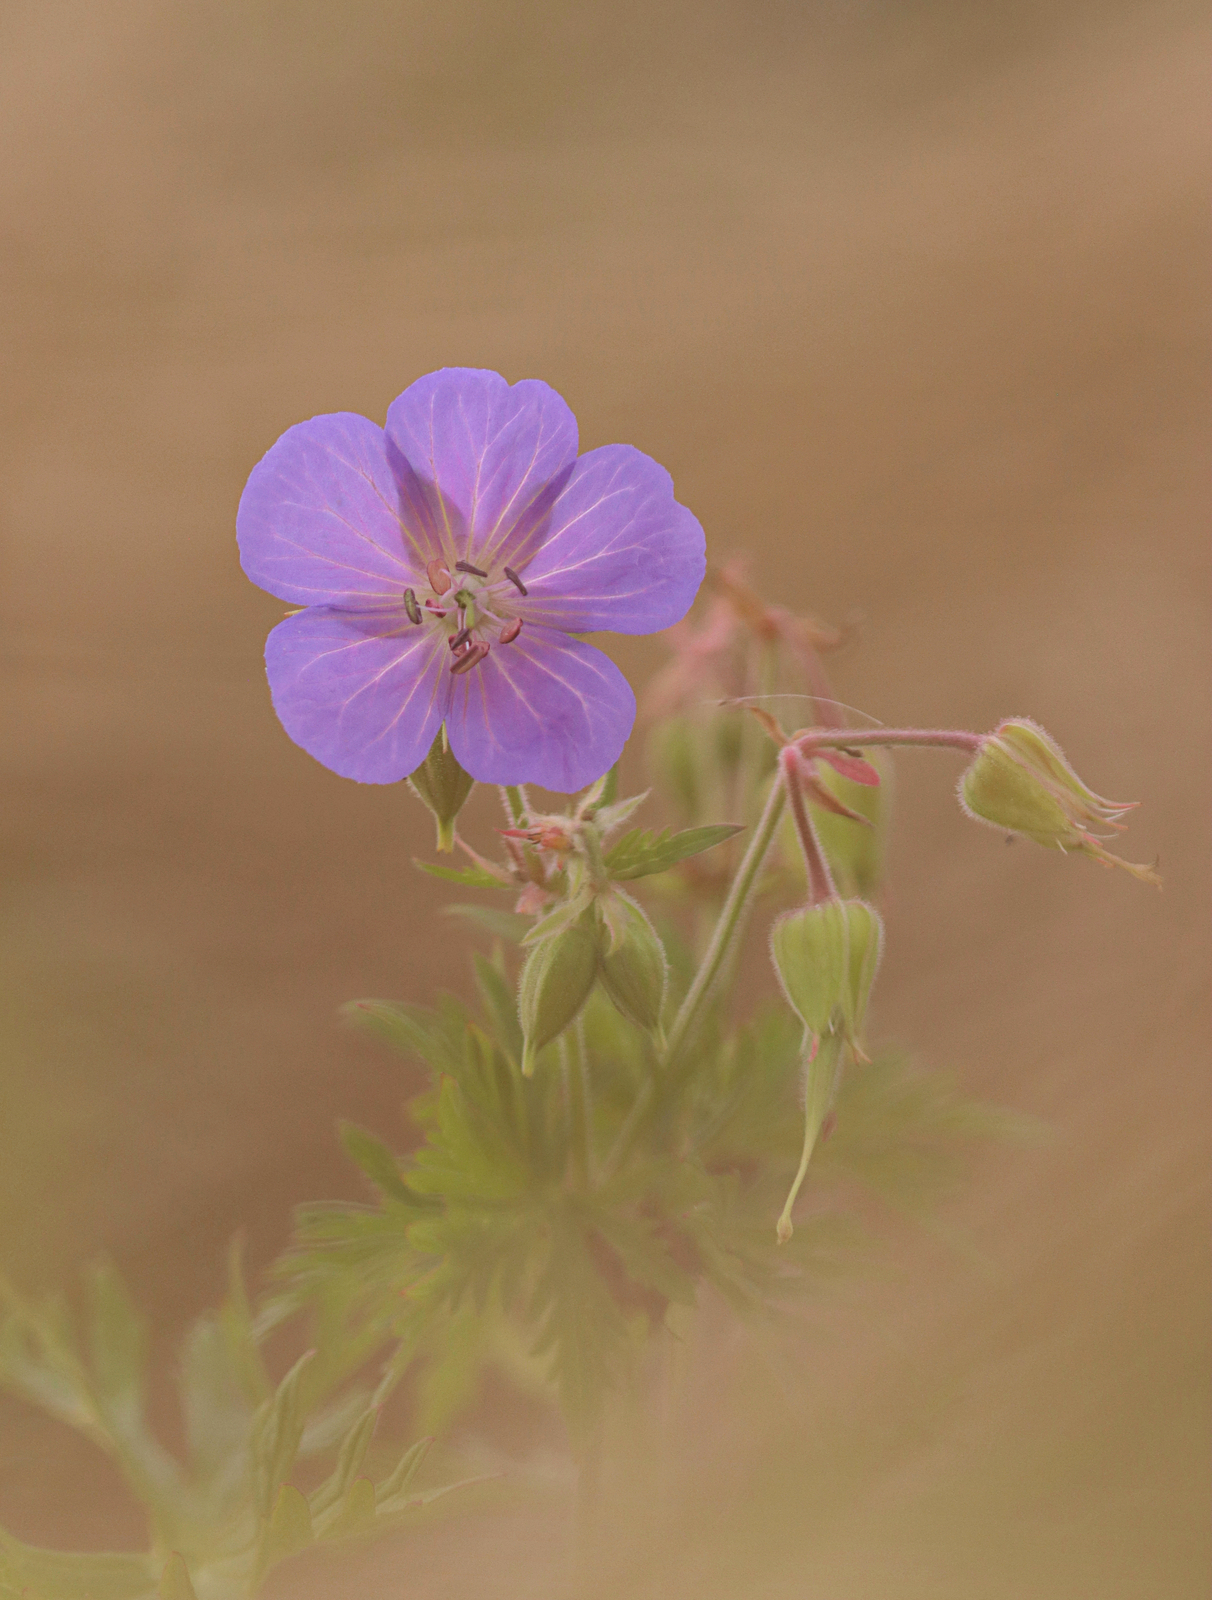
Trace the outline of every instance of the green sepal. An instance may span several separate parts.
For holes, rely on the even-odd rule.
[[[454,849],[454,822],[474,787],[474,781],[461,767],[450,748],[444,724],[435,739],[425,760],[408,778],[408,785],[434,816],[437,826],[437,850],[449,854]]]
[[[668,962],[661,940],[641,907],[620,891],[614,890],[599,899],[598,910],[611,936],[602,942],[599,964],[599,974],[603,988],[619,1012],[638,1027],[650,1031],[659,1030],[668,980]]]
[[[339,1123],[339,1136],[345,1152],[379,1190],[393,1198],[407,1202],[416,1199],[401,1177],[397,1159],[384,1143],[366,1130],[348,1120]]]
[[[578,920],[533,946],[521,973],[518,995],[518,1013],[524,1039],[522,1070],[527,1077],[533,1073],[538,1051],[558,1036],[576,1017],[592,990],[597,973],[600,935],[597,919],[592,906],[580,913]]]

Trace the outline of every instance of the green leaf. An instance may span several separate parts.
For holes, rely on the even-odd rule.
[[[163,1570],[157,1591],[159,1600],[197,1600],[197,1595],[184,1559],[178,1552],[173,1552]]]
[[[375,1034],[403,1053],[419,1057],[438,1073],[458,1073],[462,1062],[461,1020],[457,1030],[459,1037],[453,1036],[449,1018],[422,1007],[405,1003],[367,999],[350,1002],[340,1008],[342,1016],[352,1024]]]
[[[376,1487],[377,1502],[381,1504],[405,1494],[425,1458],[435,1441],[432,1436],[417,1442],[406,1451],[391,1474]]]
[[[254,1419],[251,1447],[255,1503],[260,1517],[267,1521],[277,1497],[277,1491],[293,1466],[302,1436],[305,1411],[303,1403],[302,1388],[305,1373],[317,1352],[313,1350],[304,1353],[282,1380],[272,1398],[264,1402]]]
[[[625,881],[664,871],[683,860],[714,847],[742,831],[740,825],[712,825],[689,829],[673,834],[667,828],[656,834],[644,829],[636,829],[624,835],[606,855],[605,864],[611,878],[617,881]]]
[[[479,952],[473,952],[473,960],[477,984],[486,1018],[495,1037],[514,1065],[520,1063],[522,1050],[522,1033],[518,1017],[516,996],[512,987],[499,969]]]
[[[272,1562],[284,1559],[308,1547],[314,1539],[311,1514],[307,1500],[294,1485],[284,1484],[281,1488],[270,1520],[265,1549],[267,1561]]]
[[[398,1162],[387,1146],[368,1131],[349,1121],[342,1121],[339,1125],[340,1140],[347,1154],[379,1190],[398,1200],[409,1201],[414,1197],[401,1177]]]
[[[103,1258],[90,1268],[87,1279],[91,1363],[98,1396],[103,1405],[128,1427],[137,1426],[142,1415],[143,1399],[143,1381],[147,1347],[147,1335],[145,1323],[135,1308],[113,1263]]]
[[[379,1416],[379,1407],[373,1406],[366,1409],[350,1429],[342,1442],[333,1472],[314,1492],[310,1498],[311,1511],[318,1516],[342,1500],[364,1463]]]
[[[533,924],[533,919],[518,913],[506,912],[498,909],[469,904],[454,904],[443,908],[443,914],[467,919],[509,943],[520,943]]]
[[[320,1537],[327,1540],[350,1537],[367,1531],[374,1525],[376,1512],[376,1494],[374,1484],[369,1478],[361,1477],[351,1483],[335,1516],[328,1520],[321,1530]]]
[[[516,885],[505,876],[497,877],[483,868],[476,866],[453,868],[414,859],[414,865],[430,876],[471,889],[516,889]]]

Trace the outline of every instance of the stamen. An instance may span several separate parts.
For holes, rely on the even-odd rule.
[[[427,564],[427,576],[431,586],[436,594],[445,594],[451,586],[451,579],[450,572],[443,562],[435,560]]]
[[[516,640],[522,630],[522,619],[516,617],[504,627],[500,633],[498,641],[502,644],[506,644]]]
[[[473,575],[483,578],[487,577],[488,573],[469,562],[462,560],[455,562],[455,570],[461,573]]]
[[[467,627],[463,627],[448,640],[449,647],[453,652],[458,652],[462,647],[471,638],[471,630]]]
[[[524,597],[528,594],[528,590],[516,572],[506,565],[503,570],[505,576]]]
[[[447,616],[447,609],[442,607],[434,599],[430,598],[425,601],[425,608],[439,618]]]
[[[422,614],[413,588],[407,588],[404,592],[403,599],[406,612],[412,624],[420,624],[422,620]]]
[[[488,656],[489,652],[489,647],[486,643],[478,642],[456,657],[450,668],[452,675],[463,674]]]

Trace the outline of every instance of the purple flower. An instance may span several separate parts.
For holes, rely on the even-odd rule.
[[[685,615],[705,575],[704,536],[696,517],[675,501],[669,473],[630,445],[610,445],[577,457],[577,422],[563,399],[542,381],[509,384],[493,371],[446,368],[416,381],[389,406],[386,429],[350,412],[319,416],[288,429],[253,470],[240,501],[237,529],[243,569],[260,587],[303,608],[271,630],[265,658],[275,709],[290,737],[335,772],[364,782],[393,783],[419,767],[444,721],[454,755],[480,781],[511,784],[529,781],[566,793],[595,780],[617,760],[635,720],[635,696],[609,657],[573,636],[601,629],[640,635],[668,627]]]

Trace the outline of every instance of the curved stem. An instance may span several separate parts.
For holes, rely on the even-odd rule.
[[[669,1033],[665,1061],[672,1062],[690,1037],[710,996],[710,992],[742,928],[751,904],[757,880],[775,836],[786,801],[784,785],[776,780],[773,784],[748,848],[730,888],[707,950]]]
[[[800,1163],[777,1224],[777,1237],[780,1244],[787,1242],[793,1235],[791,1212],[806,1174],[820,1130],[834,1098],[842,1046],[838,1035],[830,1034],[819,1040],[815,1055],[805,1063],[805,1133]]]

